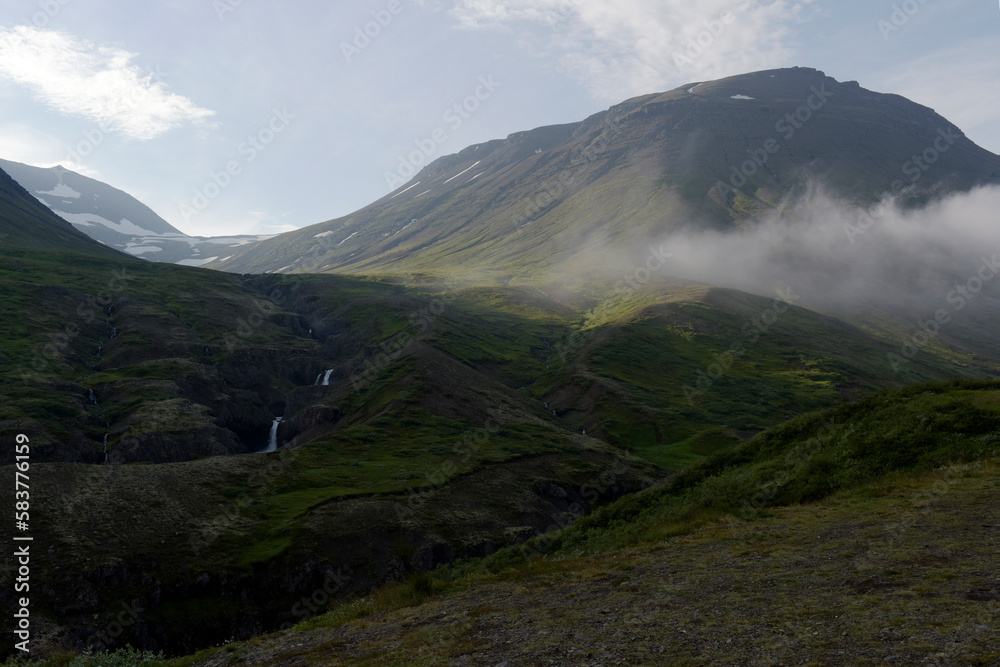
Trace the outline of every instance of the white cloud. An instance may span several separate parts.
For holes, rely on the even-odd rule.
[[[0,126],[0,158],[47,169],[59,165],[76,172],[94,178],[100,178],[100,173],[87,165],[74,161],[67,153],[65,145],[53,136],[22,124],[8,124]]]
[[[107,131],[120,132],[135,139],[148,140],[185,123],[203,121],[215,112],[197,106],[185,97],[169,92],[164,84],[134,64],[135,54],[121,49],[96,45],[64,33],[25,26],[0,29],[0,76],[24,86],[33,92],[36,99],[64,114],[83,117],[96,122]]]
[[[596,98],[617,101],[625,97],[653,92],[690,81],[709,79],[786,64],[791,54],[789,43],[795,26],[813,16],[807,9],[815,0],[702,0],[697,3],[684,0],[458,0],[452,0],[449,12],[463,28],[514,30],[528,35],[541,56],[556,57],[565,71],[585,84]],[[548,28],[538,34],[526,32],[533,25]]]

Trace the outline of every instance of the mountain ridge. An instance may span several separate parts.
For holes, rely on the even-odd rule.
[[[125,192],[108,184],[62,167],[42,168],[0,159],[0,167],[20,184],[32,196],[80,231],[100,242],[134,256],[153,261],[198,266],[225,255],[232,248],[267,237],[259,235],[237,235],[229,237],[193,237],[178,230],[142,202]]]
[[[576,260],[586,262],[606,247],[626,247],[685,227],[731,229],[779,210],[784,201],[804,192],[812,182],[823,182],[834,192],[861,205],[875,204],[885,192],[895,191],[919,204],[936,191],[962,191],[983,183],[1000,182],[1000,157],[978,147],[935,111],[897,95],[867,91],[855,82],[841,83],[810,67],[750,73],[632,98],[578,122],[537,128],[469,147],[431,162],[399,188],[351,214],[238,249],[228,260],[210,263],[211,268],[240,272],[327,271],[349,273],[386,273],[414,271],[464,272],[494,280],[538,280],[539,274]],[[932,149],[941,129],[952,133],[947,149],[936,156],[932,170],[904,174],[909,160]]]

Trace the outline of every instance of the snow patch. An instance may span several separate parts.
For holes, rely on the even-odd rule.
[[[693,94],[693,91],[700,86],[704,84],[700,83],[690,88],[685,91],[689,94]]]
[[[738,94],[739,95],[735,95],[731,96],[731,99],[744,100],[754,100],[755,98],[749,96]]]
[[[129,245],[124,249],[126,253],[137,256],[157,252],[162,252],[162,248],[153,246],[147,246],[131,244],[127,244]]]
[[[393,236],[403,231],[409,227],[419,221],[417,220],[419,219],[412,219],[410,223],[407,224],[392,235]]]
[[[326,231],[328,232],[323,232],[315,235],[314,238],[321,238],[333,235],[335,233],[331,231]]]
[[[420,180],[411,186],[401,191],[395,195],[394,195],[389,199],[392,199],[399,196],[420,184]]]
[[[451,181],[466,173],[479,164],[482,161],[478,161],[466,169],[445,181],[444,184],[446,184]]]
[[[336,245],[335,247],[339,247],[358,234],[360,232],[354,232],[349,236]]]
[[[209,263],[218,259],[218,257],[213,257],[205,259],[187,259],[176,262],[176,264],[184,266],[195,267],[199,267]]]
[[[230,247],[238,247],[254,243],[264,239],[264,237],[253,237],[249,238],[231,237],[206,237],[208,238],[195,239],[201,243],[206,243],[218,245],[224,245]]]
[[[38,194],[70,199],[77,199],[82,195],[70,187],[62,183],[60,183],[54,187],[52,191],[34,191]]]
[[[72,224],[76,224],[84,226],[92,226],[95,224],[99,224],[119,233],[134,236],[146,237],[157,236],[156,233],[142,228],[124,218],[118,223],[112,222],[100,216],[88,213],[78,213],[80,214],[69,213],[53,209],[55,213]]]

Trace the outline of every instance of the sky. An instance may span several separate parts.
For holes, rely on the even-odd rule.
[[[0,157],[46,168],[59,164],[131,193],[184,233],[200,236],[278,233],[346,215],[392,191],[423,164],[471,145],[544,125],[574,122],[631,97],[675,88],[685,84],[774,67],[809,66],[876,91],[897,93],[937,110],[983,147],[1000,154],[1000,4],[995,0],[611,0],[213,0],[170,0],[124,3],[119,0],[9,0],[0,6]]]

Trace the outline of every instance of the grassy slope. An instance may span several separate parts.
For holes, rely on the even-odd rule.
[[[886,360],[890,345],[843,322],[792,306],[758,329],[754,324],[775,307],[776,301],[730,290],[694,285],[672,287],[622,299],[601,301],[581,328],[554,343],[547,374],[529,389],[544,398],[569,423],[669,469],[678,468],[789,417],[859,397],[872,390],[928,379],[959,375],[976,375],[982,371],[928,356],[896,373]]]
[[[764,433],[737,449],[718,454],[658,487],[624,499],[574,524],[554,540],[550,535],[482,561],[391,588],[310,621],[292,631],[170,662],[173,667],[196,665],[382,664],[395,661],[432,665],[467,659],[483,662],[625,660],[632,664],[748,662],[811,659],[820,664],[875,664],[887,655],[904,664],[929,659],[950,664],[994,665],[1000,658],[994,621],[1000,602],[995,543],[1000,453],[1000,382],[951,382],[876,394],[855,404],[798,419]]]
[[[192,581],[203,573],[238,581],[298,577],[303,566],[334,562],[355,569],[353,586],[360,590],[398,574],[385,563],[398,561],[403,571],[421,566],[424,550],[443,544],[457,555],[511,543],[504,529],[519,526],[521,538],[544,529],[561,502],[538,491],[552,485],[573,489],[596,477],[614,460],[630,468],[617,493],[641,488],[656,470],[601,442],[580,437],[552,422],[538,402],[510,389],[541,367],[542,339],[566,329],[565,310],[537,295],[470,290],[447,297],[445,311],[436,315],[434,284],[408,290],[398,285],[337,277],[243,279],[230,275],[151,264],[125,267],[130,279],[115,299],[111,323],[97,316],[91,329],[74,308],[98,293],[118,264],[77,257],[71,265],[50,254],[22,251],[1,269],[9,289],[2,306],[10,310],[1,330],[10,364],[2,382],[4,431],[31,434],[38,478],[32,489],[39,505],[49,508],[33,527],[56,550],[39,574],[64,585],[39,599],[39,612],[57,622],[80,623],[93,612],[112,614],[120,599],[162,597],[163,603],[145,617],[161,640],[202,632],[228,633],[227,592],[191,592]],[[80,428],[93,451],[109,429],[111,451],[143,435],[169,435],[181,444],[200,445],[220,421],[201,410],[218,407],[218,397],[205,400],[203,387],[230,393],[242,375],[225,375],[229,366],[257,374],[240,390],[261,394],[259,434],[265,435],[271,419],[269,395],[317,417],[301,448],[268,456],[227,456],[160,465],[91,466],[49,462]],[[346,378],[350,367],[402,333],[411,334],[405,354],[385,364],[356,389]],[[82,323],[60,352],[26,377],[17,372],[17,361],[37,353],[51,333],[76,320]],[[297,593],[265,594],[258,590],[242,609],[276,624],[287,618]],[[272,302],[260,324],[243,335],[239,325],[267,298]],[[312,387],[315,375],[325,367],[343,367],[331,387]],[[411,314],[430,313],[426,333],[412,327]],[[308,325],[329,330],[322,342],[305,335]],[[534,300],[545,304],[526,317],[514,313]],[[90,405],[87,390],[94,389],[101,405]],[[423,490],[417,504],[404,491]],[[117,338],[107,340],[112,323],[119,329]],[[154,594],[154,579],[169,590]]]
[[[0,278],[6,288],[0,327],[5,374],[0,379],[0,418],[4,431],[31,434],[39,477],[33,490],[50,509],[34,526],[55,551],[39,575],[65,584],[38,603],[50,619],[83,625],[112,614],[122,599],[162,599],[143,621],[158,641],[207,632],[214,638],[248,630],[230,625],[238,615],[274,626],[289,618],[290,601],[313,588],[318,568],[341,564],[355,569],[352,593],[457,556],[481,554],[558,525],[662,474],[652,463],[674,470],[801,411],[837,403],[852,393],[961,370],[934,359],[897,378],[873,369],[872,361],[884,351],[879,342],[837,321],[794,308],[697,400],[687,404],[683,391],[770,301],[737,292],[694,286],[660,286],[622,297],[600,286],[582,297],[524,287],[453,288],[419,276],[380,281],[333,276],[235,276],[82,252],[72,255],[1,246]],[[256,432],[260,446],[276,413],[288,416],[286,436],[302,447],[269,456],[208,456],[253,445],[235,438]],[[149,447],[200,460],[156,465],[93,466],[40,461],[101,460],[104,433],[113,454],[131,447],[140,461]],[[357,387],[347,378],[368,361],[377,369]],[[313,387],[316,373],[336,368],[332,387]],[[619,469],[614,485],[602,480],[608,469]],[[272,580],[294,581],[275,593]]]

